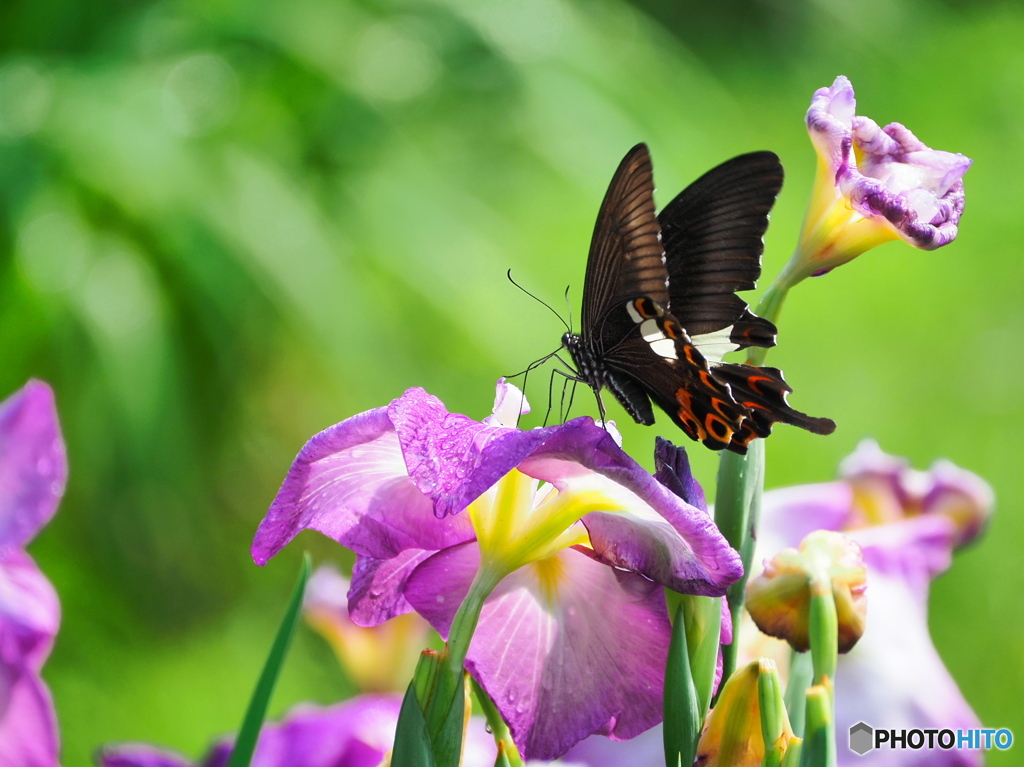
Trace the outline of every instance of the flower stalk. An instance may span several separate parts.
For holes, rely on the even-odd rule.
[[[823,685],[834,679],[838,655],[839,630],[837,610],[830,577],[827,573],[819,574],[811,580],[810,618],[810,640],[813,669],[814,685]]]
[[[727,596],[733,627],[733,640],[730,645],[722,645],[723,663],[723,684],[735,669],[738,644],[738,634],[745,597],[746,584],[754,550],[764,484],[764,467],[765,463],[764,440],[756,439],[750,444],[747,454],[742,456],[729,452],[721,456],[718,477],[718,492],[715,508],[715,521],[723,535],[730,545],[739,552],[743,568],[743,576],[728,589]]]
[[[800,760],[799,767],[836,767],[836,745],[833,710],[833,697],[831,685],[816,685],[807,690],[806,703],[806,734]]]
[[[486,692],[476,681],[470,678],[471,687],[486,720],[488,729],[492,734],[499,751],[499,765],[507,765],[507,767],[523,767],[523,761],[513,741],[508,727],[494,703]]]
[[[442,652],[433,689],[426,710],[426,720],[427,730],[432,739],[439,735],[449,715],[450,709],[462,690],[465,659],[485,601],[503,576],[492,568],[482,567],[474,579],[468,593],[456,613],[445,648]]]

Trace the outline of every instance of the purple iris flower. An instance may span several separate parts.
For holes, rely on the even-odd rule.
[[[0,404],[0,764],[28,767],[53,767],[58,764],[59,740],[55,713],[48,690],[39,673],[52,647],[60,622],[59,602],[53,588],[24,548],[54,514],[64,490],[67,472],[65,450],[51,389],[43,382],[33,380]]]
[[[250,767],[377,767],[384,764],[391,750],[402,698],[399,694],[364,695],[329,707],[302,705],[289,712],[281,722],[264,726]],[[196,763],[172,752],[142,744],[127,744],[105,747],[98,756],[99,767],[225,767],[230,757],[233,742],[226,740],[215,745],[201,761]],[[474,720],[467,732],[464,759],[465,767],[490,767],[494,762],[496,750],[482,723]]]
[[[901,124],[895,122],[882,128],[869,118],[856,115],[853,87],[847,77],[839,76],[831,87],[816,90],[805,118],[808,130],[819,157],[818,172],[796,256],[788,268],[790,285],[809,275],[820,275],[882,243],[899,237],[919,248],[931,250],[952,242],[957,237],[958,223],[964,208],[964,187],[962,179],[972,161],[961,154],[930,149]]]
[[[913,471],[903,460],[883,453],[874,441],[864,441],[843,464],[840,481],[775,490],[764,495],[759,553],[770,554],[794,545],[814,529],[841,530],[861,545],[868,570],[869,605],[866,629],[859,643],[846,655],[840,656],[836,677],[836,723],[839,734],[861,721],[890,729],[967,729],[981,726],[944,665],[931,640],[927,623],[928,588],[931,580],[949,568],[954,549],[974,539],[982,529],[994,503],[991,489],[981,478],[946,461],[936,462],[928,472]],[[861,758],[840,744],[838,759],[839,766],[886,767],[971,767],[982,763],[981,752],[962,750],[874,750]]]
[[[264,726],[251,767],[377,767],[388,764],[402,696],[377,694],[361,696],[327,708],[309,705],[296,706],[282,721]],[[620,767],[624,764],[657,764],[664,759],[660,725],[626,743],[595,737],[583,741],[556,763],[561,767]],[[99,767],[225,767],[231,752],[231,741],[225,740],[215,745],[200,762],[194,762],[176,753],[146,744],[125,744],[106,746],[97,756]],[[462,767],[493,767],[496,757],[496,748],[482,718],[472,717],[467,728],[461,763]],[[526,767],[539,767],[547,762],[530,761]]]
[[[623,452],[608,433],[586,416],[557,426],[522,431],[509,424],[527,407],[515,387],[499,382],[495,415],[481,423],[448,411],[437,398],[413,388],[388,406],[357,415],[314,436],[300,452],[254,539],[253,556],[262,565],[303,529],[316,529],[358,554],[349,595],[349,614],[357,624],[374,625],[414,609],[446,637],[459,607],[471,592],[481,597],[479,621],[466,655],[466,667],[493,699],[525,759],[554,759],[592,732],[627,740],[660,722],[662,691],[670,630],[662,586],[690,594],[720,596],[741,574],[741,564],[706,512],[673,493]]]

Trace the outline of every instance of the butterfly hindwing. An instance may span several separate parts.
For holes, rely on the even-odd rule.
[[[785,381],[781,369],[770,367],[759,367],[729,363],[714,366],[713,374],[716,379],[728,385],[737,401],[748,413],[747,429],[740,439],[752,432],[746,442],[755,437],[767,437],[771,432],[773,424],[778,422],[790,424],[817,434],[827,435],[834,431],[836,424],[831,419],[812,417],[794,409],[786,403],[786,395],[793,390]]]
[[[730,447],[733,435],[739,431],[746,417],[746,409],[733,398],[729,385],[715,378],[710,367],[679,323],[649,298],[642,298],[625,305],[631,319],[642,318],[636,327],[639,332],[629,336],[605,357],[609,387],[631,415],[637,410],[638,390],[660,407],[689,436],[716,450]]]

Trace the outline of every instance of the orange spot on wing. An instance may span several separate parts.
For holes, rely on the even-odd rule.
[[[708,413],[705,419],[705,423],[708,433],[717,441],[725,444],[729,443],[734,432],[733,428],[722,418],[712,413]]]
[[[758,382],[762,381],[771,383],[773,379],[765,376],[757,375],[750,375],[747,379],[747,383],[756,393],[763,393],[760,387],[758,386]]]

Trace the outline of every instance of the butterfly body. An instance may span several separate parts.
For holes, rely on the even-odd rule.
[[[772,323],[753,314],[735,291],[753,288],[758,276],[768,213],[781,186],[782,169],[775,155],[767,151],[737,157],[710,171],[675,198],[659,215],[654,215],[653,172],[647,147],[640,143],[624,157],[607,192],[595,226],[585,280],[581,332],[564,334],[562,342],[576,366],[576,377],[596,391],[603,416],[600,391],[607,387],[637,423],[654,424],[653,404],[657,404],[687,435],[711,448],[744,453],[751,439],[767,436],[774,422],[786,422],[823,434],[835,429],[833,421],[809,417],[787,406],[784,396],[790,389],[778,370],[722,362],[722,354],[748,346],[774,346],[776,330]]]

